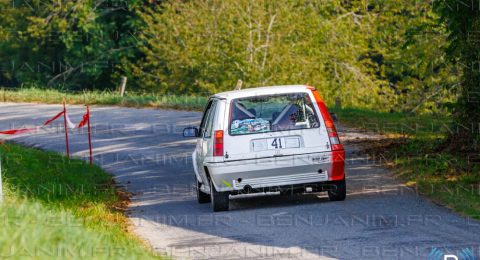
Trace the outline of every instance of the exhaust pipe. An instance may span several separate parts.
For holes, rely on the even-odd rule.
[[[243,188],[243,193],[246,193],[247,194],[252,192],[253,190],[253,188],[249,185],[245,185]]]

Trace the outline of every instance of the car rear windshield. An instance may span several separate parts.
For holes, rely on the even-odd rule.
[[[305,129],[315,128],[319,127],[319,122],[313,105],[307,93],[291,93],[285,94],[262,96],[258,96],[236,99],[232,101],[230,124],[230,135],[236,135],[260,133],[279,131]]]

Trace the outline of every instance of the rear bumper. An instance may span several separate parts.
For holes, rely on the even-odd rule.
[[[318,153],[277,157],[213,163],[206,163],[211,179],[217,191],[237,193],[249,190],[253,191],[258,190],[262,191],[271,188],[273,191],[305,184],[323,184],[331,181],[344,179],[344,155],[342,161],[339,161],[335,151]],[[342,169],[335,169],[339,167],[340,165]],[[281,187],[285,188],[279,189]]]
[[[307,192],[319,192],[332,190],[336,190],[339,181],[322,181],[324,182],[309,183],[297,184],[277,186],[273,186],[260,188],[245,189],[237,191],[233,191],[229,192],[233,195],[246,194],[256,193],[273,192],[281,192],[284,194],[295,194]]]

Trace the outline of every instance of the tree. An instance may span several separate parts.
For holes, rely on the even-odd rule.
[[[112,80],[119,74],[129,73],[123,70],[125,61],[139,54],[133,39],[129,34],[136,25],[136,8],[144,2],[140,0],[130,1],[93,1],[89,0],[69,1],[19,1],[0,0],[0,9],[4,11],[0,12],[0,55],[3,61],[8,64],[7,72],[2,74],[4,78],[14,78],[26,85],[34,84],[43,87],[60,87],[70,89],[104,89],[112,86]]]
[[[128,76],[129,89],[148,92],[205,95],[220,91],[231,90],[240,78],[246,87],[291,84],[308,84],[318,87],[328,103],[339,97],[345,106],[365,107],[389,111],[422,112],[441,112],[446,110],[444,105],[455,101],[450,87],[459,79],[454,66],[444,59],[444,49],[447,43],[445,25],[436,26],[438,13],[432,12],[428,1],[409,0],[353,1],[336,0],[322,1],[298,0],[259,1],[247,0],[230,1],[212,0],[182,1],[98,1],[84,0],[72,1],[0,0],[0,58],[1,62],[0,85],[33,84],[42,87],[60,87],[70,89],[113,89],[118,85],[120,76]]]
[[[450,94],[444,90],[456,76],[450,76],[450,66],[443,61],[442,48],[445,44],[445,34],[442,28],[431,32],[436,18],[428,3],[418,3],[414,0],[386,0],[373,3],[369,1],[274,1],[200,1],[173,1],[139,12],[146,25],[140,36],[144,45],[139,46],[145,57],[132,67],[138,81],[143,86],[160,92],[189,93],[210,93],[232,89],[239,78],[248,87],[287,84],[310,84],[319,88],[326,99],[331,102],[336,97],[341,97],[345,105],[400,111],[419,112],[426,110],[439,110],[442,102],[449,101]],[[430,48],[431,41],[435,41],[437,48]],[[431,38],[423,37],[429,31]]]
[[[449,46],[447,51],[452,61],[458,64],[462,71],[461,83],[459,84],[458,99],[454,114],[454,119],[456,124],[455,131],[451,135],[449,139],[451,149],[459,151],[478,151],[478,146],[480,139],[479,131],[480,117],[480,29],[480,4],[479,0],[464,1],[445,0],[435,2],[435,9],[441,16],[441,22],[445,24],[449,33]]]

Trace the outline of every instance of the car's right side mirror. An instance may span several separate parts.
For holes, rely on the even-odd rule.
[[[188,127],[183,130],[183,137],[197,137],[199,136],[199,132],[198,128],[194,127]]]

